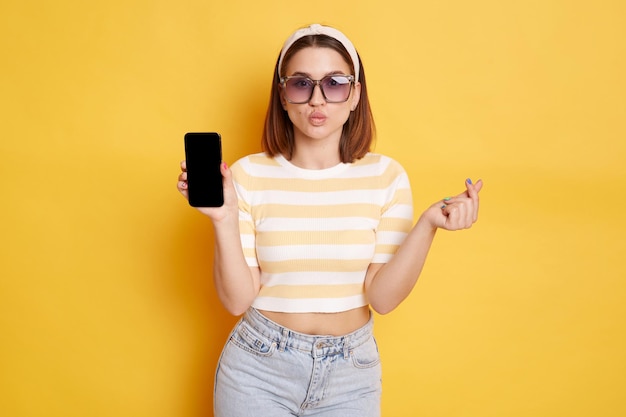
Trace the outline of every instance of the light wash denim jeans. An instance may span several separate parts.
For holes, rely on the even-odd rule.
[[[234,328],[220,358],[215,379],[214,407],[215,417],[270,417],[299,416],[350,417],[380,417],[381,375],[380,359],[373,333],[373,320],[354,332],[341,337],[307,335],[292,331],[273,322],[251,307]]]

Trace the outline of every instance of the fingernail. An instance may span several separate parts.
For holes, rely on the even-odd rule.
[[[471,185],[472,183],[472,181],[469,177],[468,179],[467,177],[466,182]]]
[[[225,169],[228,169],[228,164],[227,166],[226,162],[223,162],[223,165]]]
[[[444,201],[448,201],[451,200],[451,197],[446,197],[442,200]]]
[[[440,207],[442,209],[443,209],[447,207],[445,204]]]

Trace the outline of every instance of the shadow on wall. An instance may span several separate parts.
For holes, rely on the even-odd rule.
[[[184,383],[189,392],[190,409],[201,410],[200,415],[212,416],[212,398],[216,366],[225,343],[238,318],[228,313],[219,300],[213,282],[214,235],[210,219],[191,207],[179,195],[180,206],[172,218],[176,218],[178,223],[170,227],[171,235],[168,240],[176,246],[170,249],[176,258],[171,262],[174,273],[170,284],[178,298],[178,302],[186,317],[184,322],[191,326],[188,337],[197,345],[192,349],[193,357],[188,360],[188,379]],[[252,90],[236,89],[233,94],[238,96],[231,102],[223,103],[220,99],[221,113],[226,114],[236,114],[236,118],[215,120],[215,115],[208,115],[204,128],[187,127],[187,131],[218,131],[222,137],[222,150],[223,160],[230,166],[239,159],[247,155],[260,152],[264,121],[269,99],[269,90],[273,67],[267,67],[258,73],[256,82],[250,83],[255,86]],[[244,78],[250,75],[247,68],[241,70]],[[185,132],[181,132],[180,141],[182,151],[182,138]]]
[[[184,334],[191,345],[182,350],[190,352],[190,357],[184,361],[186,368],[186,380],[182,381],[189,403],[196,410],[202,410],[201,415],[212,415],[212,398],[216,366],[223,347],[238,318],[228,313],[219,300],[213,282],[213,266],[214,238],[210,220],[191,207],[185,207],[189,212],[181,218],[179,224],[171,229],[174,234],[170,239],[177,247],[170,251],[176,255],[172,262],[176,271],[168,284],[172,290],[171,298],[176,298],[175,302],[180,310],[183,317],[180,322],[189,327]],[[181,204],[186,204],[181,196]]]

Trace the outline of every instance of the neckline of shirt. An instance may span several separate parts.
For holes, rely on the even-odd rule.
[[[321,169],[308,169],[299,167],[293,164],[282,155],[275,156],[275,160],[282,166],[293,172],[301,178],[314,179],[323,179],[335,176],[349,168],[350,164],[346,163],[340,163],[332,167]]]

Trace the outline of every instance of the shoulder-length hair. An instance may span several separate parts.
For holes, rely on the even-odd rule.
[[[375,135],[375,125],[367,93],[366,81],[362,62],[359,55],[360,70],[358,79],[361,85],[360,99],[355,109],[344,124],[339,146],[340,158],[343,163],[351,163],[363,157],[370,151]],[[270,156],[281,154],[288,160],[292,159],[295,145],[293,125],[281,102],[280,79],[284,74],[279,74],[277,61],[274,71],[269,104],[265,120],[265,124],[262,139],[262,150]],[[324,47],[337,51],[350,66],[353,73],[355,68],[349,54],[339,41],[327,35],[309,35],[297,40],[284,55],[282,68],[286,68],[290,60],[296,52],[308,47]]]

